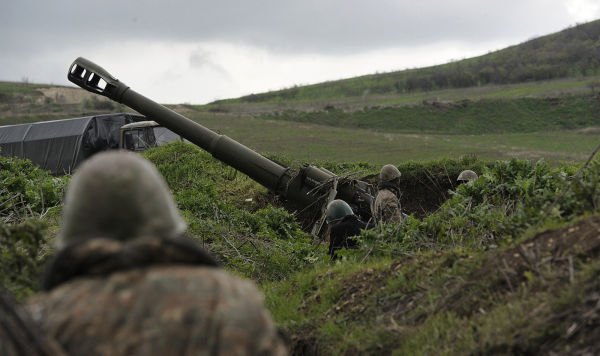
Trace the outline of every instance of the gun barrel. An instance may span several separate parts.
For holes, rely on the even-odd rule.
[[[292,201],[302,208],[308,206],[323,198],[323,194],[316,194],[321,186],[338,177],[326,170],[313,166],[307,165],[297,174],[292,176],[289,169],[265,157],[232,139],[224,135],[218,134],[203,126],[136,92],[114,77],[103,68],[85,58],[79,57],[72,64],[68,73],[68,79],[82,88],[124,104],[187,139],[210,153],[216,158],[228,165],[244,173],[273,192]],[[363,216],[370,215],[370,204],[372,197],[365,182],[351,180],[338,185],[338,196],[351,204],[359,206]]]
[[[183,137],[209,152],[217,159],[248,175],[262,185],[278,194],[284,194],[280,183],[285,180],[288,169],[268,159],[225,135],[218,134],[203,126],[136,92],[109,74],[106,70],[90,61],[80,57],[73,62],[68,74],[68,79],[83,88],[94,93],[106,96],[133,109]]]
[[[218,134],[195,122],[153,101],[130,89],[123,93],[121,102],[189,140],[210,153],[216,158],[228,165],[248,175],[262,185],[279,194],[285,193],[280,189],[280,183],[288,169],[272,161],[232,139],[224,135]]]

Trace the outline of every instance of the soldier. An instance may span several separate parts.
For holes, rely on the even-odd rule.
[[[459,175],[457,179],[458,182],[460,182],[459,184],[465,183],[467,182],[471,182],[478,179],[478,176],[474,171],[470,170],[463,170]]]
[[[388,164],[383,166],[380,173],[380,182],[378,186],[379,190],[375,199],[373,216],[374,216],[376,220],[384,223],[395,222],[401,222],[403,218],[401,210],[400,199],[401,193],[399,187],[399,181],[401,174],[399,170],[394,165]]]
[[[328,223],[330,244],[329,245],[329,254],[332,260],[336,258],[335,252],[343,248],[351,249],[357,247],[357,241],[350,237],[360,235],[360,231],[369,228],[366,223],[359,220],[354,214],[350,206],[343,200],[336,199],[332,201],[327,205],[326,214],[326,222]]]
[[[183,235],[186,226],[164,181],[153,165],[133,153],[112,152],[98,154],[84,163],[72,179],[65,200],[62,230],[58,237],[57,252],[48,265],[42,280],[43,291],[28,301],[28,308],[36,322],[71,355],[109,355],[250,354],[281,355],[287,352],[264,305],[263,296],[251,282],[240,279],[219,268],[215,260],[192,239]]]

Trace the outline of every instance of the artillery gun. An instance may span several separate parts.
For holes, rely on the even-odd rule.
[[[365,220],[370,219],[373,199],[373,187],[368,183],[356,179],[351,176],[340,177],[323,168],[306,164],[298,170],[291,169],[269,159],[228,137],[217,133],[145,97],[114,77],[101,67],[85,58],[79,57],[71,65],[68,72],[68,80],[86,90],[109,98],[125,105],[172,131],[207,151],[219,160],[245,174],[274,193],[290,202],[293,208],[301,212],[310,212],[309,216],[312,226],[312,233],[316,234],[320,232],[325,216],[324,212],[328,202],[334,199],[342,199],[351,205],[355,213]]]

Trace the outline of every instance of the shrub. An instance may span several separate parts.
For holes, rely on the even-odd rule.
[[[50,211],[57,210],[61,203],[64,189],[69,179],[69,176],[59,177],[52,177],[50,173],[39,168],[34,165],[28,160],[23,160],[0,156],[0,222],[9,223],[14,223],[21,222],[28,218],[44,216]]]
[[[302,231],[294,216],[286,211],[268,204],[266,189],[246,176],[213,158],[210,154],[190,144],[178,142],[145,152],[145,156],[154,163],[165,178],[174,195],[180,209],[189,226],[188,233],[199,240],[229,269],[243,276],[257,280],[274,280],[284,278],[321,258],[325,260],[325,248],[318,244],[313,244],[307,234]]]
[[[600,192],[597,185],[600,180],[600,160],[594,160],[577,179],[572,178],[578,167],[573,165],[565,165],[555,168],[542,160],[535,162],[524,160],[513,159],[506,161],[498,161],[491,168],[486,168],[480,178],[472,183],[458,186],[450,198],[441,205],[439,210],[421,220],[414,217],[407,218],[403,224],[380,225],[377,229],[364,232],[361,238],[363,242],[362,249],[354,253],[364,255],[364,250],[379,252],[385,254],[396,254],[431,249],[440,249],[457,246],[469,246],[479,248],[493,248],[499,244],[520,237],[527,229],[538,226],[547,221],[565,221],[589,212],[597,211],[600,200]]]

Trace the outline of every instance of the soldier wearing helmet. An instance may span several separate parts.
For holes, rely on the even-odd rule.
[[[98,154],[83,164],[72,178],[65,200],[62,231],[58,237],[56,255],[50,260],[42,280],[43,291],[29,300],[28,307],[35,321],[70,354],[81,355],[257,354],[278,355],[287,352],[264,305],[263,296],[251,282],[240,279],[219,268],[215,260],[192,239],[183,235],[186,225],[179,214],[171,194],[161,176],[152,164],[133,153],[111,152]]]
[[[343,248],[347,248],[349,249],[357,247],[357,241],[350,237],[360,235],[360,231],[369,228],[365,223],[359,220],[353,212],[350,206],[343,200],[336,199],[332,201],[327,205],[326,212],[326,222],[328,223],[329,235],[329,254],[332,260],[336,258],[335,252]]]
[[[388,163],[387,165],[383,166],[380,173],[380,181],[378,187],[378,192],[373,207],[373,215],[377,221],[380,221],[384,223],[395,222],[401,222],[403,218],[401,210],[400,199],[401,193],[399,187],[399,182],[401,174],[397,167]]]
[[[457,179],[458,182],[461,183],[471,182],[478,179],[478,176],[474,171],[470,170],[463,170],[459,175]]]

